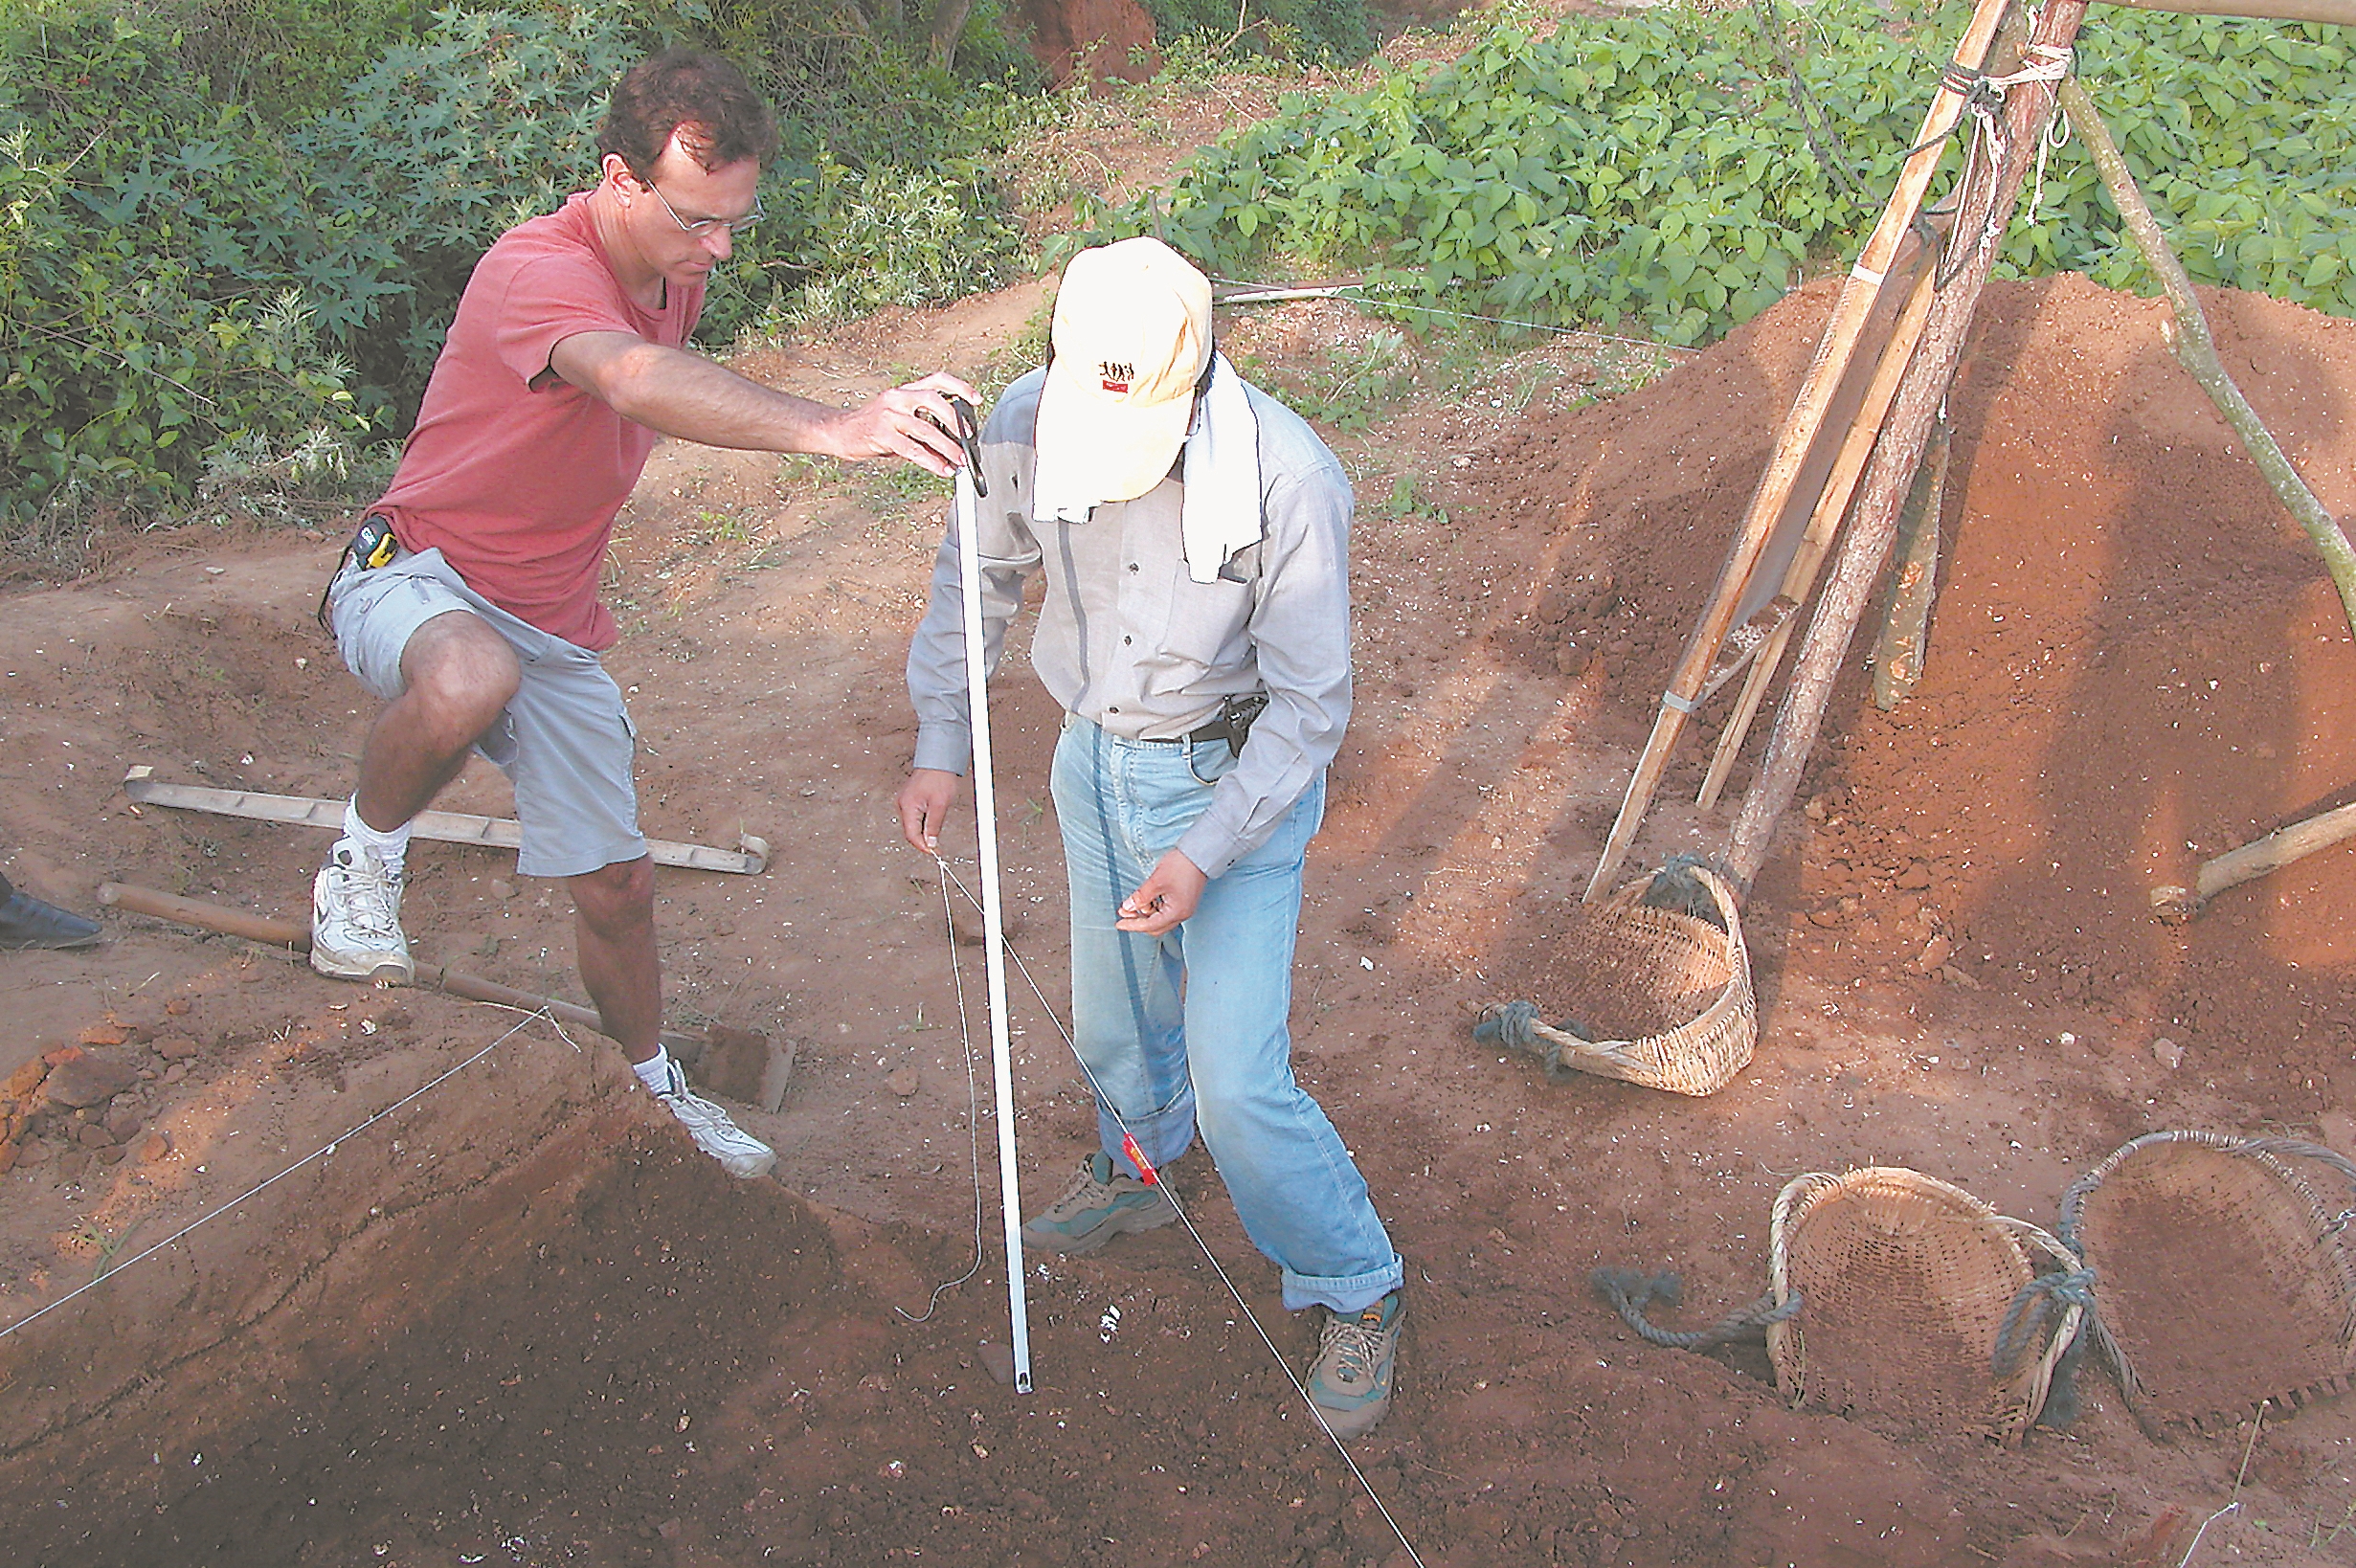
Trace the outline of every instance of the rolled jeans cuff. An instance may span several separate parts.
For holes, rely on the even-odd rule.
[[[1395,1253],[1386,1267],[1349,1277],[1319,1277],[1301,1275],[1286,1267],[1282,1272],[1282,1301],[1286,1310],[1295,1312],[1319,1304],[1344,1316],[1359,1311],[1403,1285],[1403,1260]]]

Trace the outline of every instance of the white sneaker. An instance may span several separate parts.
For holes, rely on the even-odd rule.
[[[766,1144],[740,1130],[721,1106],[691,1091],[677,1062],[668,1064],[667,1086],[654,1093],[671,1110],[701,1151],[717,1160],[732,1176],[749,1180],[765,1175],[775,1165],[775,1153]]]
[[[361,847],[347,839],[339,840],[314,884],[311,961],[318,973],[336,977],[409,984],[415,970],[398,917],[404,881],[398,872],[390,872]]]

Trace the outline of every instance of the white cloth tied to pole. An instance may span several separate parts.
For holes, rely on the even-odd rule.
[[[959,469],[955,482],[955,522],[958,543],[978,848],[978,876],[984,923],[987,1006],[989,1013],[1015,1389],[1028,1395],[1033,1387],[1028,1336],[1002,930],[1002,912],[977,541],[977,502],[974,470],[970,465]]]
[[[1228,559],[1263,539],[1258,422],[1243,379],[1223,354],[1214,349],[1208,385],[1199,396],[1182,452],[1181,538],[1189,577],[1199,585],[1214,581]],[[1080,493],[1069,482],[1055,451],[1037,452],[1033,489],[1033,520],[1043,523],[1081,523],[1110,498]]]

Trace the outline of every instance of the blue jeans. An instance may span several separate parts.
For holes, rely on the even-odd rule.
[[[1252,1243],[1282,1268],[1284,1307],[1294,1311],[1319,1303],[1346,1315],[1402,1285],[1404,1269],[1373,1208],[1365,1182],[1326,1114],[1293,1079],[1288,1020],[1306,845],[1321,821],[1325,789],[1321,776],[1266,843],[1207,884],[1195,913],[1161,938],[1116,930],[1116,908],[1208,805],[1214,784],[1235,762],[1226,743],[1126,741],[1075,715],[1066,722],[1051,774],[1069,874],[1074,1040],[1097,1085],[1100,1139],[1118,1169],[1138,1174],[1120,1147],[1123,1124],[1156,1167],[1186,1152],[1199,1129]]]

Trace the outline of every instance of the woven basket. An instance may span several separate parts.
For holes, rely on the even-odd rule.
[[[2079,1326],[2081,1307],[2057,1301],[2050,1314],[2024,1319],[2017,1310],[2040,1277],[2076,1277],[2079,1262],[2059,1241],[2032,1224],[2006,1217],[1955,1186],[1905,1169],[1874,1167],[1846,1173],[1803,1175],[1784,1187],[1772,1211],[1770,1258],[1773,1299],[1780,1306],[1800,1295],[1798,1314],[1767,1327],[1767,1348],[1780,1387],[1794,1406],[1815,1407],[1900,1427],[1963,1429],[2012,1444],[2042,1410],[2055,1363]],[[2018,1324],[2027,1340],[2020,1354],[2000,1358],[1997,1348]]]
[[[2182,1425],[2201,1429],[2238,1424],[2263,1402],[2282,1411],[2347,1389],[2356,1359],[2356,1266],[2346,1230],[2356,1209],[2356,1165],[2326,1148],[2291,1139],[2254,1139],[2176,1130],[2136,1137],[2072,1184],[2061,1202],[2060,1233],[2097,1272],[2098,1348],[2116,1373],[2129,1407],[2148,1431]]]
[[[1612,1022],[1633,1019],[1632,1038],[1593,1040],[1541,1020],[1536,1004],[1520,1000],[1490,1006],[1475,1028],[1475,1039],[1537,1056],[1556,1084],[1588,1073],[1697,1097],[1719,1090],[1751,1061],[1758,1028],[1751,975],[1734,894],[1722,878],[1704,866],[1684,864],[1631,882],[1565,932],[1544,985],[1554,1013]],[[1691,876],[1714,906],[1721,925],[1681,909],[1650,907],[1642,901],[1662,878]]]

